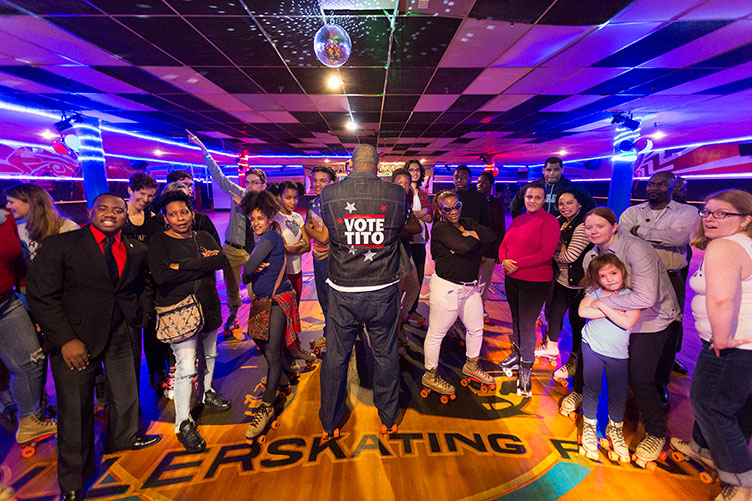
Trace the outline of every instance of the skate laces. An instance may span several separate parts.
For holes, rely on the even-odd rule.
[[[33,415],[33,419],[37,425],[45,427],[52,428],[57,426],[56,420],[52,419],[45,419],[35,415]]]
[[[654,436],[647,434],[643,439],[640,444],[640,448],[651,453],[658,451],[661,447],[661,440]]]
[[[576,392],[572,392],[568,395],[567,395],[562,403],[564,405],[568,405],[574,408],[582,401],[582,395]]]
[[[432,376],[433,383],[437,386],[443,388],[449,388],[450,384],[446,381],[436,372]]]
[[[591,445],[597,443],[597,431],[596,424],[593,423],[583,422],[583,444],[587,443]]]
[[[251,420],[250,425],[258,426],[268,413],[271,406],[262,403],[254,414]]]
[[[725,500],[732,500],[735,496],[738,488],[734,485],[728,484],[723,487],[723,488],[720,494],[721,494],[721,498]]]

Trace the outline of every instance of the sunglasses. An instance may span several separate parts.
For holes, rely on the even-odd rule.
[[[449,214],[454,211],[461,211],[462,207],[462,202],[457,202],[453,207],[447,206],[442,206],[441,208],[441,212],[445,214]]]

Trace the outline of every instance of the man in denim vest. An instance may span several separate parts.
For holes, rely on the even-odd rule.
[[[365,324],[374,356],[374,401],[383,424],[391,431],[398,413],[399,364],[396,339],[399,305],[398,282],[410,269],[409,259],[399,241],[399,232],[406,222],[410,211],[405,191],[398,185],[380,180],[376,175],[379,155],[373,146],[364,144],[354,149],[352,157],[352,172],[343,181],[326,186],[321,193],[321,206],[322,216],[329,233],[330,249],[327,283],[331,286],[327,324],[327,352],[323,362],[321,378],[321,406],[319,414],[325,433],[332,436],[345,411],[347,370],[354,342]]]

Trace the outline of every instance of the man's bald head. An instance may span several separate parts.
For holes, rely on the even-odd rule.
[[[662,171],[664,172],[659,172],[655,174],[651,177],[651,180],[660,181],[665,182],[670,185],[671,189],[673,189],[673,187],[676,183],[677,178],[675,174],[667,171]]]
[[[374,172],[375,174],[378,165],[379,159],[378,153],[375,147],[369,144],[361,144],[353,150],[351,162],[352,162],[352,170],[359,172]]]
[[[646,189],[646,193],[648,201],[651,207],[655,209],[660,209],[664,207],[671,201],[673,189],[676,182],[676,176],[671,172],[664,171],[656,173],[649,179]]]

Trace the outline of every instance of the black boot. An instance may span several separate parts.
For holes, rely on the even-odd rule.
[[[202,452],[206,447],[206,443],[199,433],[194,422],[190,420],[184,420],[179,427],[179,432],[176,434],[178,439],[187,451],[192,452]]]

